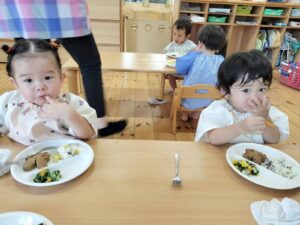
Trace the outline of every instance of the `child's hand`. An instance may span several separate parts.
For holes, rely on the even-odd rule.
[[[57,100],[55,100],[48,96],[46,96],[46,99],[48,103],[43,105],[39,113],[40,116],[45,118],[60,119],[67,119],[72,112],[75,111],[71,106],[66,103],[60,102]]]
[[[265,120],[263,117],[253,116],[244,120],[239,123],[238,124],[241,130],[241,133],[244,134],[250,134],[252,133],[259,134],[263,133],[263,129],[264,130],[266,126],[265,124]]]
[[[261,99],[255,98],[250,100],[249,104],[251,108],[250,112],[252,112],[255,116],[264,117],[262,118],[267,118],[269,114],[269,112],[271,105],[269,98],[266,96],[265,96]]]

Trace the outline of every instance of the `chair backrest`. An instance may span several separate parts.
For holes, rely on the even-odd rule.
[[[176,88],[173,100],[172,105],[170,116],[170,117],[173,121],[172,122],[172,133],[175,134],[176,132],[176,127],[177,111],[196,111],[201,112],[204,108],[195,109],[191,110],[184,108],[181,104],[183,98],[194,98],[211,99],[213,100],[218,99],[222,97],[220,92],[219,91],[215,86],[204,84],[197,84],[199,85],[187,86],[183,86],[179,88]]]
[[[178,93],[177,92],[180,101],[180,103],[182,98],[195,98],[210,99],[214,100],[215,99],[221,98],[221,94],[218,89],[214,86],[205,84],[197,84],[199,85],[187,86],[183,86],[179,88]]]

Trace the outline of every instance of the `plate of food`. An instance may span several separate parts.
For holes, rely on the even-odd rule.
[[[15,157],[14,162],[11,167],[11,173],[14,179],[23,184],[31,186],[52,186],[64,183],[77,177],[87,170],[93,162],[94,157],[94,153],[91,147],[87,144],[79,140],[65,139],[58,140],[52,140],[35,144],[23,150]]]
[[[175,68],[176,66],[176,59],[167,59],[167,66],[170,67]]]
[[[226,155],[226,159],[230,167],[238,174],[244,178],[254,183],[268,188],[284,190],[297,188],[300,187],[300,165],[295,159],[281,151],[277,149],[273,148],[269,146],[252,143],[242,143],[234,145],[227,149]]]
[[[167,52],[166,55],[171,58],[175,58],[174,59],[184,56],[182,55],[185,55],[185,53],[175,52]]]
[[[0,213],[0,225],[46,225],[54,225],[49,219],[39,214],[33,212],[23,211],[10,211],[12,212],[8,212]]]

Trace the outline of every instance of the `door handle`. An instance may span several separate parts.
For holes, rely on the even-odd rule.
[[[163,32],[165,30],[165,26],[164,25],[160,25],[158,29],[159,29],[159,31]]]
[[[131,29],[133,30],[137,30],[138,27],[137,24],[136,25],[135,23],[131,25]]]

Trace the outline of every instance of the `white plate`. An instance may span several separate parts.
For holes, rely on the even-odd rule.
[[[174,52],[167,52],[166,55],[171,58],[175,58],[175,59],[184,56],[182,55],[186,55],[184,53]]]
[[[241,176],[250,181],[254,183],[268,188],[286,190],[300,187],[300,166],[298,162],[294,159],[288,155],[274,148],[268,146],[252,143],[241,143],[232,146],[228,149],[226,153],[226,157],[227,161],[231,168]],[[270,160],[279,159],[283,159],[290,163],[294,167],[299,171],[297,175],[291,179],[282,176],[273,172],[272,171],[254,163],[259,171],[259,173],[257,176],[249,175],[251,176],[246,175],[241,172],[233,165],[232,160],[240,160],[242,159],[250,161],[242,156],[246,149],[253,149],[265,154]]]
[[[176,59],[168,59],[167,62],[167,66],[170,67],[175,68],[176,66]]]
[[[9,212],[1,213],[0,216],[0,225],[37,225],[43,223],[43,225],[54,225],[49,219],[39,214],[31,212],[21,211],[15,211],[13,212]]]
[[[73,179],[77,177],[87,170],[91,164],[94,158],[94,153],[91,147],[87,144],[83,142],[78,140],[66,139],[61,139],[59,140],[52,140],[36,144],[27,148],[22,151],[16,156],[14,160],[16,161],[24,158],[35,153],[41,149],[47,147],[58,147],[67,144],[78,144],[80,147],[80,153],[77,155],[60,161],[56,163],[50,162],[47,167],[51,170],[60,170],[62,178],[58,181],[46,183],[35,183],[33,180],[36,175],[40,169],[36,168],[30,171],[24,171],[22,167],[23,164],[13,164],[11,167],[11,173],[14,179],[23,184],[31,186],[52,186],[64,183]],[[49,153],[51,154],[51,150]]]

